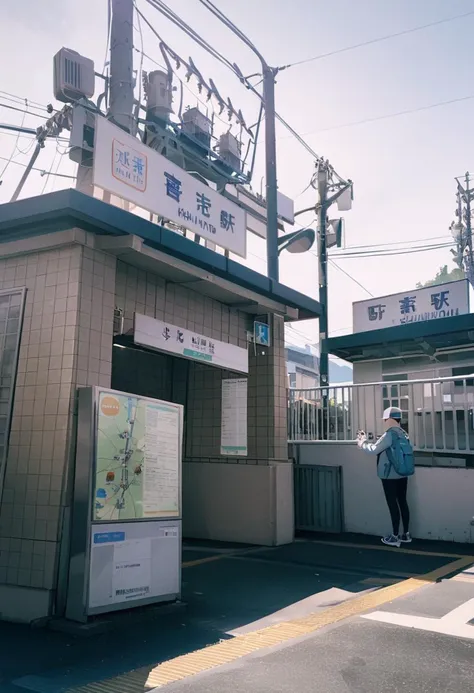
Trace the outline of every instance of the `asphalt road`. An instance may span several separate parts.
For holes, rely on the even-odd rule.
[[[385,605],[374,615],[383,618],[402,614],[407,624],[402,626],[372,620],[374,613],[367,617],[357,617],[319,631],[315,634],[262,655],[252,655],[237,662],[165,687],[169,693],[221,693],[226,690],[235,693],[310,693],[321,690],[325,693],[467,693],[474,692],[474,587],[474,583],[447,580],[439,584],[430,585],[405,597]],[[451,616],[451,629],[455,631],[463,626],[462,621],[470,617],[467,628],[472,629],[471,638],[419,630],[412,625],[420,618],[429,619],[428,625],[439,629],[441,621],[449,623],[450,614],[464,609],[465,613],[458,620]]]
[[[384,624],[375,624],[360,618],[321,632],[314,636],[261,657],[244,659],[235,665],[191,678],[183,682],[164,687],[170,693],[221,693],[226,690],[235,693],[313,693],[317,691],[328,693],[465,693],[474,692],[474,650],[472,642],[440,635],[418,632]]]
[[[39,693],[57,693],[98,681],[98,690],[107,691],[100,682],[117,676],[109,692],[144,693],[148,673],[161,663],[197,650],[205,652],[210,645],[277,624],[324,612],[393,582],[401,583],[412,575],[424,574],[453,562],[453,553],[466,553],[471,548],[452,545],[419,545],[401,552],[381,547],[379,541],[354,537],[348,542],[338,542],[331,537],[322,542],[303,542],[271,550],[252,547],[218,546],[187,546],[184,552],[183,597],[187,604],[186,609],[163,616],[158,613],[137,621],[120,617],[109,632],[83,639],[47,630],[35,631],[23,626],[0,623],[0,693],[24,693],[25,689]],[[430,672],[439,671],[439,680],[447,673],[446,656],[459,687],[430,687],[431,691],[474,691],[463,678],[469,676],[474,683],[472,643],[446,636],[419,631],[415,633],[399,626],[356,618],[321,630],[300,640],[292,640],[267,652],[262,650],[239,661],[166,687],[166,690],[200,691],[296,691],[374,691],[374,681],[387,681],[387,689],[377,685],[379,691],[399,690],[422,691]],[[417,616],[443,616],[474,595],[474,580],[468,583],[452,582],[432,585],[382,608],[387,612],[395,610]],[[134,686],[126,686],[121,676],[142,667],[145,675],[137,677]],[[406,678],[412,688],[392,688],[399,675]],[[431,588],[439,590],[431,596],[425,596]]]

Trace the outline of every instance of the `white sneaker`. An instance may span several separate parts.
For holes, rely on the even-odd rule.
[[[412,538],[409,532],[408,532],[398,536],[398,538],[401,543],[410,543],[412,542]]]
[[[382,543],[386,545],[395,547],[399,548],[401,544],[400,538],[392,534],[381,539]]]

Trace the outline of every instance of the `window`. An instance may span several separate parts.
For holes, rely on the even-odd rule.
[[[392,382],[395,384],[382,386],[383,402],[383,409],[391,407],[396,407],[402,409],[402,419],[401,423],[404,430],[408,433],[408,424],[409,396],[408,385],[400,381],[408,381],[408,374],[397,374],[395,375],[387,375],[383,376],[383,382]]]
[[[474,365],[472,366],[468,366],[458,367],[452,368],[452,376],[454,377],[458,376],[473,375],[474,373]],[[470,378],[470,379],[455,381],[454,384],[455,387],[464,387],[464,382],[467,387],[474,387],[474,379]]]
[[[6,459],[11,416],[13,405],[14,390],[17,367],[21,328],[25,294],[25,289],[9,289],[0,291],[0,501],[1,495]]]

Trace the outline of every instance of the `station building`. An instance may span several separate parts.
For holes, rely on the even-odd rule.
[[[294,540],[293,493],[293,469],[287,453],[287,400],[284,337],[284,322],[319,317],[319,303],[163,227],[75,190],[65,190],[0,206],[0,330],[1,340],[0,395],[0,612],[4,620],[30,621],[63,612],[66,597],[72,490],[74,474],[77,389],[83,386],[100,386],[183,404],[185,421],[183,463],[183,536],[276,546]],[[247,378],[247,440],[244,455],[223,454],[221,430],[222,379]],[[249,342],[256,318],[269,325],[271,338],[269,347]],[[136,339],[137,315],[152,336],[146,345]],[[183,339],[194,340],[198,334],[200,343],[186,352],[177,350]]]

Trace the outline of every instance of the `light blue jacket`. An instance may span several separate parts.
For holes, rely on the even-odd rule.
[[[395,470],[388,458],[387,451],[392,445],[392,435],[394,434],[399,437],[406,436],[405,432],[399,426],[393,426],[386,431],[375,443],[371,443],[364,441],[358,445],[360,448],[369,454],[378,456],[377,471],[378,477],[382,479],[398,479],[402,478]]]

